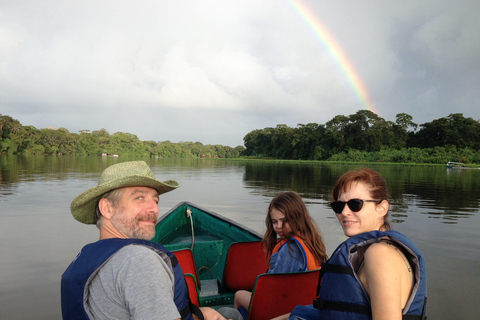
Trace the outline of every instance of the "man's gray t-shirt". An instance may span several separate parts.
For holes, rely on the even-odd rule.
[[[154,319],[169,320],[181,318],[173,299],[174,295],[173,289],[174,277],[172,271],[161,257],[151,249],[141,245],[129,245],[122,248],[108,260],[93,279],[88,288],[86,307],[88,315],[93,319]]]

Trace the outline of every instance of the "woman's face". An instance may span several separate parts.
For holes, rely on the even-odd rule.
[[[380,204],[375,202],[363,202],[363,206],[361,210],[357,212],[353,212],[346,204],[342,212],[336,215],[341,225],[345,235],[349,237],[362,233],[380,229],[383,225],[385,215],[388,211],[388,202],[383,200]],[[356,182],[351,184],[349,188],[344,193],[340,194],[337,200],[340,201],[346,202],[352,199],[371,200],[377,200],[372,198],[366,184],[360,182]]]
[[[286,220],[285,214],[275,208],[272,208],[270,213],[270,217],[272,225],[274,230],[278,235],[280,237],[284,237],[285,234],[289,234],[293,231],[292,230],[290,226]]]

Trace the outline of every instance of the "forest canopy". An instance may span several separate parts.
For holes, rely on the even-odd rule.
[[[470,118],[466,118],[461,114],[451,114],[447,117],[438,119],[419,125],[413,122],[410,115],[403,113],[396,114],[396,122],[387,121],[371,111],[361,110],[354,114],[347,116],[340,115],[336,116],[325,124],[310,123],[306,124],[298,124],[296,128],[291,128],[285,125],[280,124],[273,128],[265,128],[252,131],[244,137],[245,151],[241,154],[245,156],[266,157],[280,159],[347,161],[423,163],[445,163],[449,161],[456,161],[470,163],[480,163],[480,122]]]
[[[0,115],[0,154],[42,155],[66,155],[89,156],[114,155],[132,157],[197,158],[234,158],[239,157],[244,148],[243,146],[232,147],[219,145],[204,145],[199,142],[185,142],[173,143],[167,140],[159,142],[151,141],[142,141],[135,135],[130,133],[118,132],[111,134],[105,129],[92,131],[82,130],[78,133],[71,133],[65,128],[55,129],[51,128],[37,129],[32,126],[22,126],[19,121],[4,115]]]
[[[105,129],[92,131],[83,129],[78,133],[71,133],[65,128],[50,128],[38,129],[32,126],[24,126],[17,120],[5,115],[0,115],[0,154],[98,156],[102,155],[137,156],[172,158],[236,158],[240,157],[302,160],[422,163],[445,163],[449,161],[455,161],[467,163],[480,163],[480,122],[457,113],[419,125],[413,122],[412,116],[404,113],[396,114],[396,122],[388,121],[368,110],[361,110],[349,116],[338,115],[324,124],[311,123],[298,125],[294,129],[281,123],[275,127],[253,130],[243,137],[244,146],[231,147],[220,145],[204,145],[200,142],[141,141],[135,134],[120,132],[111,134]]]

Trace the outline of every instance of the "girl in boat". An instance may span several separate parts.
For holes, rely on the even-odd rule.
[[[333,319],[426,319],[426,279],[424,258],[420,250],[404,235],[392,230],[387,218],[389,207],[386,182],[378,173],[370,169],[349,171],[340,177],[333,190],[331,206],[336,215],[345,234],[350,238],[340,245],[322,267],[322,274],[319,281],[321,285],[318,295],[312,306],[297,306],[290,315],[290,319],[314,320]]]
[[[324,242],[315,222],[311,217],[301,197],[297,193],[290,191],[278,193],[272,200],[269,206],[265,222],[266,224],[266,231],[262,241],[262,246],[266,252],[267,264],[269,268],[266,273],[283,273],[300,272],[310,270],[320,269],[322,264],[327,258]],[[241,307],[247,310],[250,302],[252,293],[245,290],[236,291],[234,302],[234,307],[237,308]]]

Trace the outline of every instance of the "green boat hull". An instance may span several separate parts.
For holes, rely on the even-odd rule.
[[[223,278],[228,249],[232,243],[262,240],[262,236],[258,233],[218,214],[199,207],[189,202],[182,202],[158,219],[156,227],[156,234],[153,241],[161,244],[171,251],[175,251],[187,248],[192,250],[200,282],[200,302],[202,306],[220,306],[233,304],[233,297],[234,293],[222,288]]]

